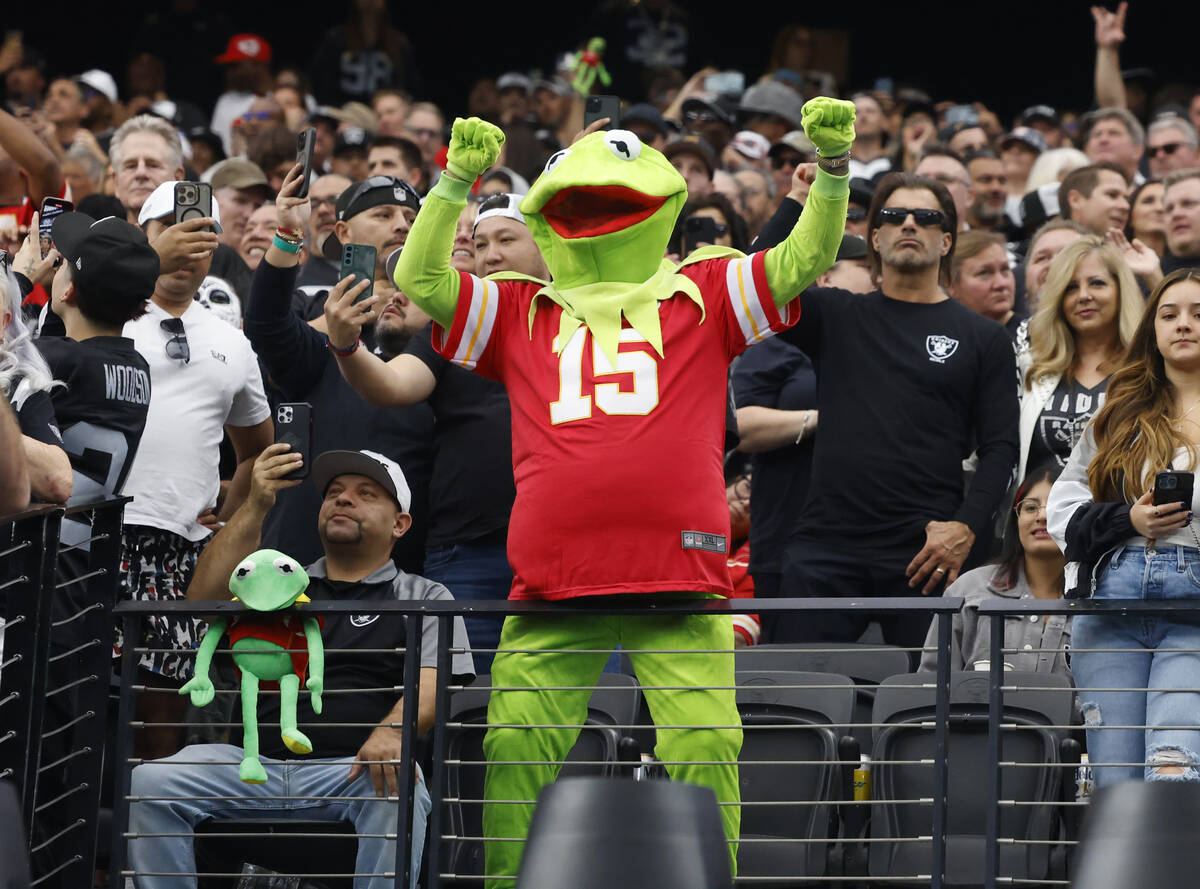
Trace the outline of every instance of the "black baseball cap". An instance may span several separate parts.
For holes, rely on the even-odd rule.
[[[376,175],[351,185],[340,194],[335,203],[336,220],[345,221],[362,212],[377,206],[386,205],[408,206],[416,213],[420,210],[421,200],[414,188],[408,183],[398,178],[385,175]],[[337,237],[331,233],[322,246],[322,254],[332,262],[340,258],[342,246]]]
[[[159,258],[141,229],[121,219],[110,216],[97,221],[83,213],[72,212],[59,215],[52,224],[52,235],[55,247],[70,265],[72,279],[90,296],[125,300],[134,297],[147,300],[152,295],[160,268]]]
[[[337,132],[332,153],[333,157],[340,157],[352,152],[359,152],[365,155],[369,148],[370,136],[363,128],[356,126],[349,126]]]
[[[647,103],[641,103],[634,105],[621,114],[621,121],[623,125],[636,121],[648,124],[659,133],[664,136],[668,135],[670,131],[660,111],[655,107]]]

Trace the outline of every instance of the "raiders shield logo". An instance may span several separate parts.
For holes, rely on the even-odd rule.
[[[926,348],[930,360],[937,363],[944,363],[949,357],[953,355],[959,345],[959,341],[943,335],[929,335],[926,339]]]

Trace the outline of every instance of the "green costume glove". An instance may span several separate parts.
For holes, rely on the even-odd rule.
[[[453,124],[447,155],[447,171],[462,181],[472,183],[497,161],[506,136],[499,127],[473,116],[467,119],[456,118]]]
[[[834,157],[848,152],[856,136],[853,124],[855,117],[855,107],[852,102],[838,100],[826,97],[816,97],[804,104],[802,111],[802,121],[803,129],[822,157]]]

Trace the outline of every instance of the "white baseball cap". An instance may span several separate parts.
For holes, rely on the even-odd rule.
[[[115,79],[107,72],[100,69],[90,69],[73,78],[78,82],[105,96],[111,102],[116,102],[118,98],[118,89]]]
[[[338,476],[345,474],[362,475],[379,484],[395,499],[403,512],[407,513],[411,505],[411,493],[403,472],[398,464],[379,453],[368,450],[351,451],[335,450],[321,453],[312,464],[311,477],[314,484],[323,495],[329,484]]]
[[[144,202],[139,212],[138,221],[139,227],[151,220],[173,215],[175,208],[175,201],[174,190],[176,185],[181,183],[177,180],[165,181],[157,186]],[[213,199],[212,206],[212,217],[216,223],[214,229],[218,235],[221,231],[219,203]]]
[[[527,225],[524,215],[520,212],[519,205],[523,195],[513,193],[499,193],[487,197],[480,204],[478,214],[474,223],[474,227],[476,231],[480,223],[489,218],[498,217],[508,218]]]

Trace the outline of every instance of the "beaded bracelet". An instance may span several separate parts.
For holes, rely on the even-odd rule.
[[[326,344],[327,348],[339,356],[344,357],[351,355],[356,352],[362,343],[361,338],[356,339],[355,343],[347,349],[343,349],[338,347],[333,344],[330,338],[326,334]]]

